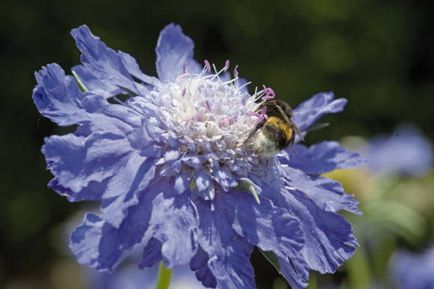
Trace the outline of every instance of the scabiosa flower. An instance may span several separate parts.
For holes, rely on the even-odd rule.
[[[255,288],[254,273],[249,258],[254,246],[274,257],[281,273],[295,289],[307,287],[309,270],[330,273],[352,256],[357,245],[351,227],[337,211],[344,210],[358,214],[357,203],[353,197],[345,194],[340,184],[320,175],[325,172],[361,164],[357,155],[341,147],[335,142],[325,142],[309,147],[297,144],[278,155],[265,157],[257,154],[241,141],[266,117],[266,111],[256,111],[258,100],[274,98],[274,91],[265,88],[250,95],[243,80],[239,78],[236,66],[231,79],[228,63],[219,71],[207,61],[202,68],[193,58],[193,41],[183,34],[180,27],[172,24],[162,30],[156,49],[158,78],[145,75],[131,55],[110,49],[84,25],[71,32],[82,54],[81,64],[72,69],[73,76],[69,76],[56,64],[50,64],[36,73],[37,84],[32,95],[39,112],[61,126],[77,126],[73,133],[47,138],[42,149],[53,177],[48,186],[72,202],[83,201],[99,201],[100,214],[88,213],[83,222],[72,234],[70,246],[80,263],[87,264],[101,271],[111,271],[135,248],[142,246],[143,254],[139,267],[149,267],[161,261],[169,268],[187,263],[204,286],[214,288]],[[303,134],[320,116],[341,111],[346,102],[343,98],[335,100],[332,93],[319,93],[294,109],[294,121]]]
[[[377,136],[370,141],[366,149],[366,157],[368,161],[368,166],[372,171],[387,174],[399,174],[411,176],[415,176],[422,175],[432,168],[433,158],[432,146],[429,140],[425,138],[417,128],[412,126],[401,126],[394,131],[391,136]]]
[[[413,253],[406,251],[397,251],[393,256],[391,260],[391,276],[398,289],[430,289],[434,288],[434,247],[433,247],[423,253]]]

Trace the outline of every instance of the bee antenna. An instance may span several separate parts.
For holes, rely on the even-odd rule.
[[[279,111],[281,115],[284,119],[286,123],[290,124],[291,122],[291,121],[287,115],[287,114],[280,105],[276,104],[276,106],[275,106]]]

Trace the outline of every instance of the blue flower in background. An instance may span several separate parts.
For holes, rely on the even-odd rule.
[[[134,249],[143,248],[139,268],[151,267],[162,260],[169,268],[187,264],[204,286],[214,288],[255,288],[254,273],[249,258],[254,246],[274,255],[280,271],[294,289],[307,287],[309,270],[331,273],[354,254],[357,244],[351,226],[337,211],[344,210],[358,214],[356,199],[344,193],[340,184],[320,175],[333,170],[356,166],[361,163],[359,156],[341,147],[335,142],[324,142],[308,147],[298,143],[278,155],[265,159],[239,143],[265,115],[255,111],[259,97],[270,97],[270,88],[250,94],[235,68],[232,80],[228,71],[228,62],[220,72],[206,61],[203,69],[193,58],[193,43],[177,25],[169,25],[161,32],[156,49],[158,78],[144,75],[133,57],[123,52],[112,50],[91,33],[86,25],[71,31],[81,53],[81,64],[72,68],[73,76],[69,76],[56,64],[50,64],[36,73],[37,84],[33,93],[33,99],[40,113],[61,126],[76,126],[74,133],[46,138],[43,148],[48,167],[54,176],[48,186],[71,201],[99,201],[100,214],[87,213],[83,223],[72,233],[70,246],[80,263],[89,265],[101,271],[111,271]],[[324,114],[340,112],[346,103],[344,99],[335,99],[332,93],[319,93],[294,109],[294,121],[303,133]]]
[[[423,253],[413,253],[405,251],[397,251],[392,258],[390,266],[391,270],[391,276],[398,289],[434,289],[434,247]]]
[[[403,126],[396,129],[394,133],[389,137],[383,136],[379,136],[371,140],[367,147],[366,152],[369,168],[374,171],[389,174],[400,174],[412,176],[416,176],[421,175],[431,169],[433,162],[432,147],[430,141],[423,136],[417,128],[409,126]]]
[[[158,265],[146,270],[140,270],[134,264],[129,264],[118,269],[113,273],[108,273],[92,271],[87,272],[88,274],[88,289],[152,289],[156,288],[157,278],[158,273],[157,270]],[[172,278],[172,287],[178,289],[206,289],[200,283],[195,280],[194,275],[188,267],[189,266],[183,266],[174,270]]]

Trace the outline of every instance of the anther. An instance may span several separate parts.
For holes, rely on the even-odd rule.
[[[235,66],[233,72],[235,78],[238,78],[239,74],[238,71],[238,67],[240,66],[236,65]]]
[[[230,63],[229,59],[228,61],[227,59],[225,62],[225,65],[223,69],[225,72],[229,69]]]
[[[211,72],[211,66],[208,60],[205,59],[204,62],[204,67],[207,72]]]
[[[264,84],[264,91],[263,89],[264,96],[261,98],[266,101],[269,100],[274,99],[275,97],[275,93],[272,88],[268,87],[267,88]]]

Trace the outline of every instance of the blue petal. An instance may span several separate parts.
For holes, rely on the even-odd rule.
[[[346,261],[353,255],[358,244],[355,238],[350,224],[341,216],[333,212],[327,211],[320,207],[308,196],[303,192],[287,188],[282,191],[286,200],[287,204],[299,218],[301,227],[304,234],[305,242],[303,254],[308,265],[311,269],[324,273],[334,273],[338,267]]]
[[[217,285],[217,281],[208,266],[208,262],[209,258],[208,254],[200,247],[199,247],[194,257],[191,259],[190,264],[190,268],[194,271],[197,278],[205,287],[215,288]]]
[[[188,175],[183,172],[182,172],[177,176],[175,177],[174,188],[177,193],[180,194],[184,193],[188,188],[189,184],[189,179]]]
[[[430,249],[424,252],[420,253],[405,251],[400,250],[394,253],[390,265],[391,277],[398,289],[429,289],[434,288],[434,248],[431,247]]]
[[[114,133],[123,134],[132,129],[128,126],[137,126],[141,124],[140,118],[134,110],[126,106],[120,105],[114,105],[107,102],[103,97],[87,93],[85,94],[80,91],[76,82],[72,77],[66,76],[61,67],[56,64],[50,64],[45,67],[35,74],[38,83],[33,92],[33,99],[37,107],[41,114],[62,126],[66,126],[74,124],[79,124],[90,130],[87,134],[88,136],[91,132]],[[84,128],[78,128],[83,132]]]
[[[49,184],[57,193],[67,196],[68,200],[72,201],[91,200],[98,200],[106,188],[108,180],[113,176],[126,160],[126,156],[132,151],[126,139],[114,136],[109,134],[103,135],[93,135],[88,138],[68,134],[64,136],[53,136],[45,139],[45,144],[42,149],[46,159],[48,167],[55,177]]]
[[[214,276],[217,281],[217,287],[221,289],[252,289],[256,288],[254,282],[254,272],[249,260],[252,248],[245,240],[235,233],[227,216],[224,206],[220,207],[213,207],[210,202],[202,201],[198,199],[196,202],[200,216],[200,225],[198,243],[204,251],[210,257],[207,263],[210,271]]]
[[[219,169],[215,169],[212,173],[212,177],[225,191],[232,187],[236,186],[238,183],[235,176],[228,170],[226,170],[221,168]]]
[[[419,176],[425,174],[432,168],[434,159],[432,146],[429,140],[423,136],[417,128],[410,126],[403,126],[397,128],[390,137],[382,136],[378,136],[371,140],[365,149],[368,160],[368,167],[373,171],[388,174],[399,174],[413,176]]]
[[[347,101],[343,98],[338,99],[334,100],[334,94],[330,92],[331,93],[320,93],[315,95],[306,101],[297,106],[294,110],[294,115],[293,119],[298,128],[302,131],[304,131],[308,128],[314,123],[321,117],[326,114],[330,113],[334,113],[342,111]]]
[[[49,64],[36,73],[35,74],[37,85],[33,91],[33,100],[41,114],[46,117],[57,123],[58,125],[65,126],[77,123],[88,117],[87,112],[81,107],[80,102],[83,99],[84,95],[79,89],[74,79],[66,75],[60,66],[56,64]]]
[[[71,235],[71,241],[70,245],[80,264],[86,264],[94,267],[96,266],[99,253],[98,250],[98,245],[100,242],[102,234],[102,228],[104,224],[103,220],[99,217],[93,214],[86,214],[85,219],[82,225],[76,228],[74,232]]]
[[[204,191],[208,189],[211,183],[211,179],[207,173],[201,171],[197,174],[196,179],[196,184],[197,188],[200,192]]]
[[[276,207],[269,200],[262,198],[260,204],[256,203],[247,192],[231,192],[229,196],[225,196],[225,206],[231,210],[226,214],[234,214],[234,219],[233,226],[237,233],[246,238],[249,243],[257,246],[264,251],[272,251],[279,259],[280,271],[285,277],[293,288],[303,288],[307,286],[309,272],[302,253],[304,241],[304,237],[300,227],[299,220],[291,213],[282,208]]]
[[[143,251],[142,260],[139,265],[139,268],[144,268],[151,267],[156,264],[162,260],[161,247],[162,245],[160,241],[154,238],[151,238],[147,243]]]
[[[138,198],[138,194],[144,192],[148,187],[152,181],[155,181],[155,160],[142,157],[136,151],[129,156],[128,161],[124,163],[122,167],[113,178],[111,178],[103,195],[101,211],[105,220],[117,228],[127,215],[130,207],[134,206],[139,202]]]
[[[312,146],[308,148],[305,145],[297,144],[285,151],[279,156],[280,163],[300,170],[308,174],[321,174],[332,171],[336,169],[342,169],[351,168],[363,165],[365,163],[359,154],[350,151],[341,146],[337,142],[327,141]]]
[[[182,30],[179,25],[170,24],[163,29],[160,34],[156,49],[157,58],[157,62],[156,62],[159,79],[165,82],[172,81],[178,76],[184,73],[196,73],[200,72],[200,66],[194,61],[193,56],[194,43],[190,38],[183,34]]]
[[[84,84],[86,89],[97,95],[103,96],[105,98],[109,98],[115,95],[121,94],[124,90],[110,82],[100,80],[95,73],[84,65],[78,65],[74,67],[73,66],[72,70],[79,78],[82,83]]]
[[[333,212],[337,212],[341,210],[345,210],[356,214],[360,214],[358,207],[358,201],[352,196],[345,193],[341,185],[337,182],[321,176],[313,176],[305,174],[304,172],[290,167],[286,167],[283,169],[286,176],[287,185],[294,189],[302,192],[320,207],[321,209]]]
[[[93,214],[91,218],[99,220],[96,222],[89,222],[89,218],[86,219],[83,225],[77,228],[72,234],[70,246],[72,250],[77,256],[80,263],[89,265],[101,271],[112,271],[115,266],[121,262],[134,246],[140,244],[144,238],[146,230],[148,229],[152,208],[152,201],[162,188],[165,189],[164,184],[156,183],[154,186],[141,195],[136,205],[129,207],[121,224],[116,228]]]
[[[98,37],[94,36],[85,24],[71,31],[71,35],[75,39],[77,46],[82,53],[81,60],[87,70],[84,75],[80,75],[80,70],[75,69],[76,72],[83,81],[86,86],[90,89],[98,84],[93,82],[96,80],[105,83],[107,87],[118,87],[127,93],[132,92],[138,95],[146,94],[147,89],[141,84],[134,80],[135,77],[149,84],[155,84],[159,81],[143,74],[140,70],[135,60],[127,54],[122,52],[116,52],[105,45]],[[109,89],[114,94],[117,90]],[[94,78],[88,76],[93,73]]]
[[[146,75],[142,72],[137,62],[134,57],[133,57],[127,53],[120,51],[118,51],[118,53],[121,58],[121,60],[126,69],[130,75],[138,79],[144,83],[146,84],[150,84],[152,86],[157,86],[160,82],[157,78]]]
[[[153,237],[157,239],[162,243],[161,252],[164,260],[167,266],[172,268],[178,265],[188,264],[195,253],[197,248],[196,244],[197,230],[199,222],[195,206],[187,195],[171,195],[160,194],[154,199],[150,224],[153,231]]]

